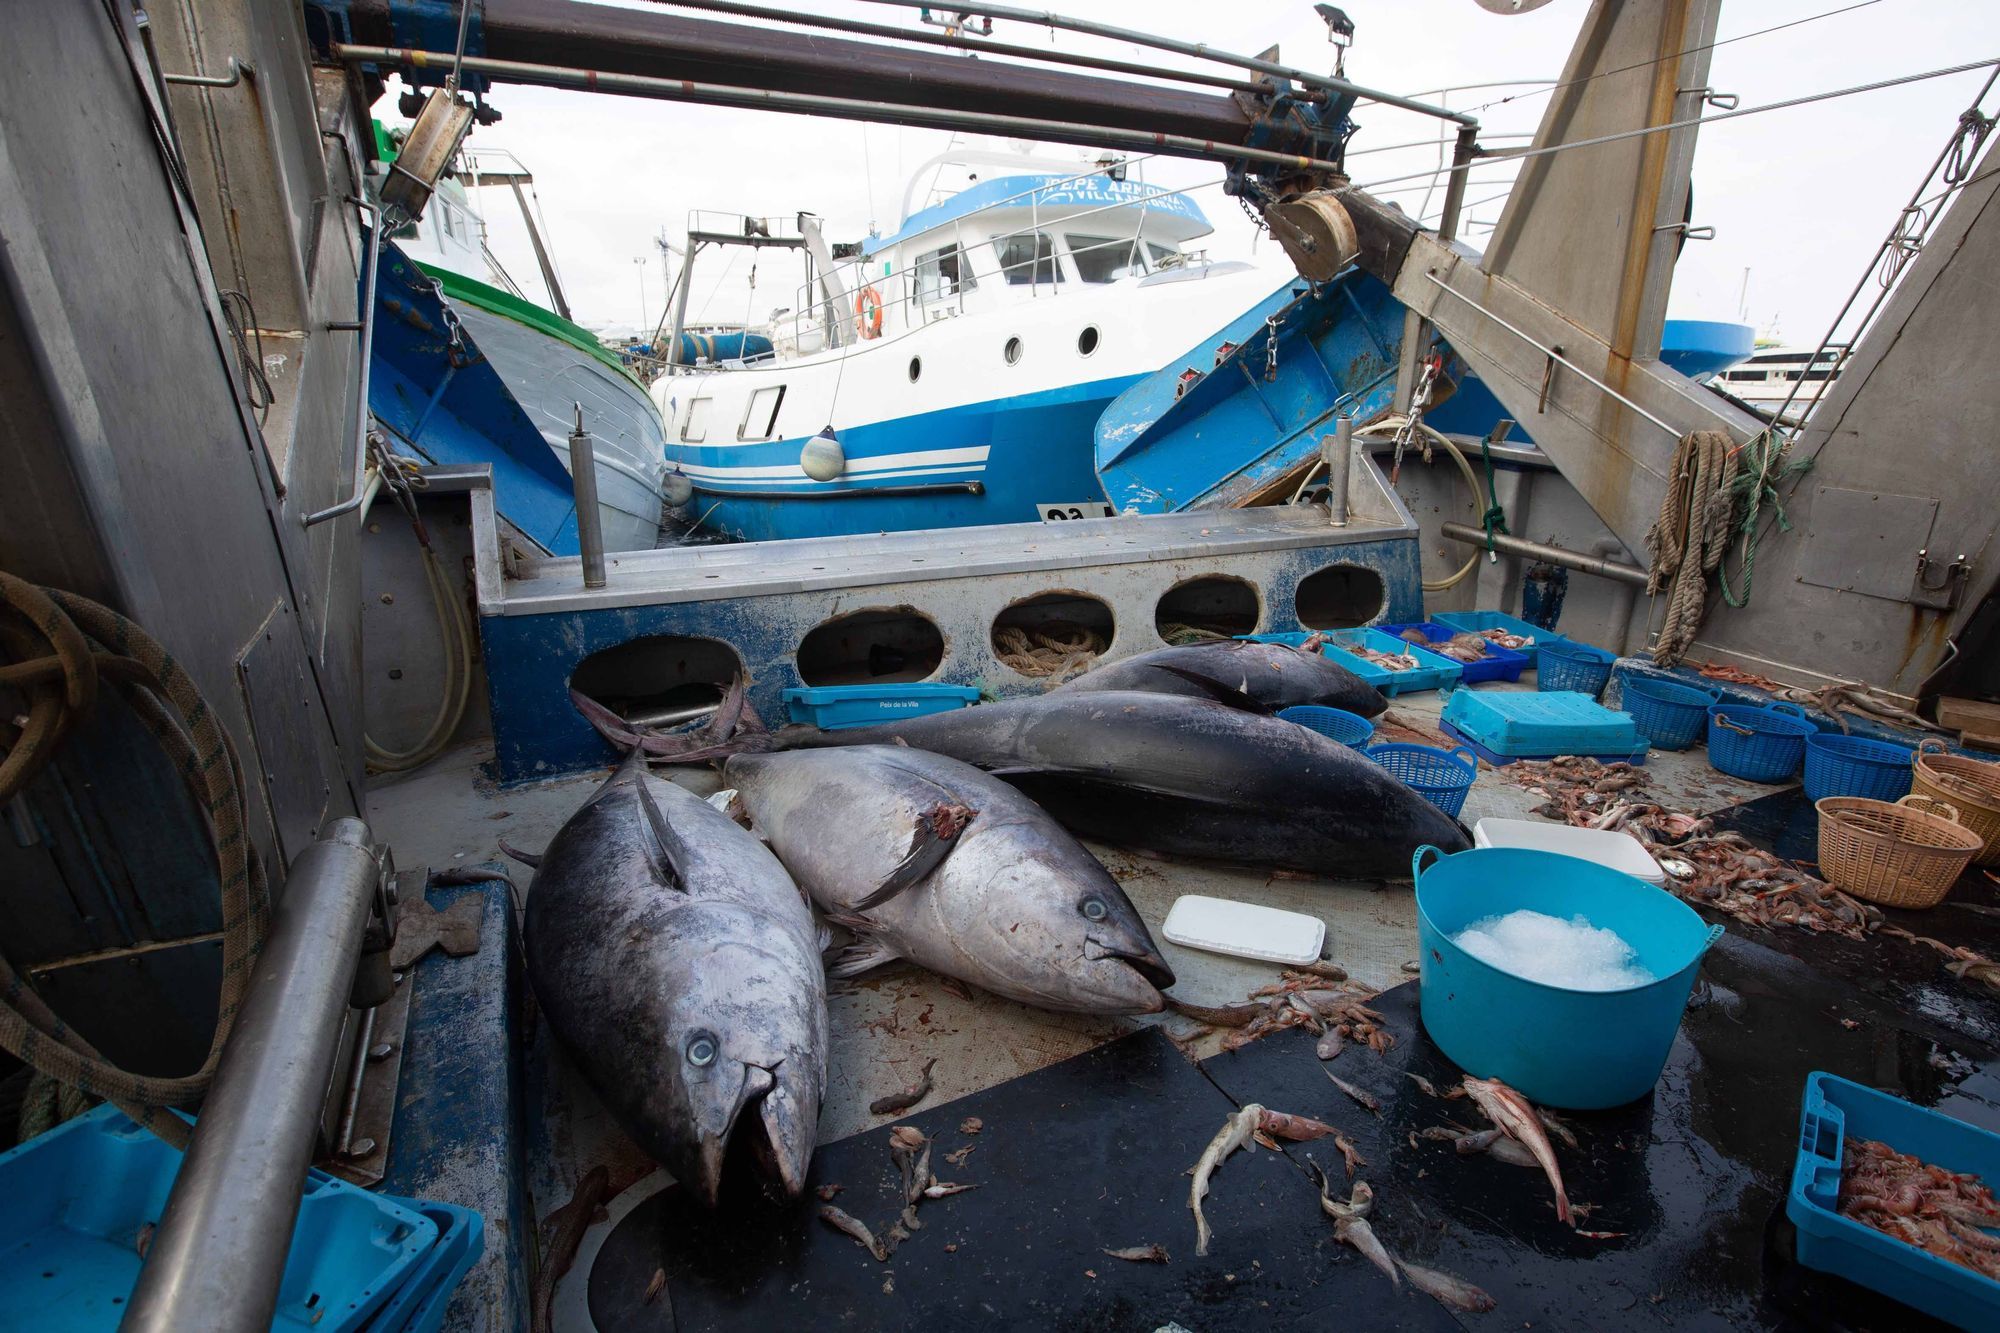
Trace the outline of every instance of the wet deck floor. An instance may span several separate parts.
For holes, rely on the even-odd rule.
[[[1451,1071],[1406,1018],[1403,1041],[1386,1063],[1363,1051],[1342,1057],[1346,1077],[1395,1095],[1380,1126],[1330,1095],[1305,1038],[1287,1032],[1202,1066],[1212,1096],[1198,1133],[1167,1132],[1165,1112],[1133,1104],[1075,1110],[1098,1144],[1125,1142],[1125,1151],[1075,1160],[1054,1140],[1019,1160],[1023,1178],[989,1177],[1046,1205],[1083,1189],[1116,1203],[1121,1175],[1146,1170],[1161,1204],[1134,1208],[1157,1235],[1100,1234],[1102,1246],[1157,1242],[1192,1253],[1183,1175],[1236,1097],[1367,1130],[1387,1238],[1416,1261],[1454,1268],[1503,1298],[1502,1312],[1538,1326],[1826,1324],[1820,1283],[1775,1283],[1762,1275],[1764,1233],[1784,1187],[1804,1071],[1818,1067],[2000,1119],[2000,1083],[1989,1066],[2000,1047],[2000,1007],[1949,978],[1928,951],[1890,941],[1849,942],[1732,927],[1707,966],[1712,1001],[1692,1016],[1659,1095],[1637,1112],[1646,1122],[1599,1129],[1622,1146],[1584,1172],[1576,1197],[1607,1205],[1590,1226],[1645,1236],[1586,1253],[1555,1228],[1535,1175],[1484,1161],[1454,1161],[1448,1144],[1412,1151],[1382,1128],[1440,1122],[1390,1071],[1406,1067],[1448,1078]],[[1099,1020],[1043,1013],[989,997],[959,998],[916,967],[894,966],[836,990],[821,1164],[888,1162],[867,1103],[908,1084],[926,1059],[937,1058],[932,1111],[902,1118],[936,1130],[976,1112],[946,1102],[1060,1095],[1022,1078],[1151,1026],[1181,1039],[1199,1031],[1185,1019]],[[1189,1328],[1288,1324],[1337,1312],[1368,1327],[1448,1326],[1437,1306],[1411,1306],[1333,1241],[1311,1191],[1282,1176],[1284,1203],[1257,1183],[1266,1166],[1241,1170],[1248,1188],[1286,1220],[1256,1275],[1285,1262],[1307,1267],[1282,1279],[1284,1299],[1224,1300],[1247,1276],[1185,1272],[1167,1284],[1138,1267],[1044,1237],[1034,1260],[983,1269],[1002,1292],[1046,1281],[1087,1282],[1053,1305],[996,1305],[995,1326],[1083,1325],[1053,1312],[1100,1310],[1091,1326],[1152,1329],[1178,1316]],[[1414,906],[1409,888],[1273,877],[1247,870],[1151,860],[1095,847],[1155,932],[1177,896],[1200,892],[1310,912],[1327,921],[1327,954],[1370,987],[1398,987],[1416,955]],[[538,850],[602,775],[499,790],[475,775],[485,754],[476,746],[371,794],[371,820],[404,865],[458,866],[495,859],[498,841]],[[576,1078],[541,1052],[542,1143],[528,1178],[540,1217],[567,1199],[584,1169],[605,1162],[617,1187],[637,1181],[586,1240],[584,1256],[558,1296],[558,1328],[577,1327],[597,1298],[580,1278],[615,1227],[661,1184]],[[1715,773],[1701,749],[1651,758],[1657,798],[1679,809],[1731,814],[1755,840],[1810,858],[1811,812],[1801,798]],[[798,1243],[867,1284],[841,1296],[854,1327],[936,1323],[966,1293],[949,1283],[924,1300],[921,1279],[900,1278],[901,1299],[881,1293],[879,1268],[856,1245],[815,1225]],[[1274,969],[1162,943],[1187,1001],[1225,1003],[1274,978]],[[681,1327],[808,1313],[832,1323],[831,1308],[786,1310],[746,1289],[709,1307],[692,1293],[681,1302]],[[1539,799],[1483,766],[1463,817],[1525,816]],[[1908,913],[1913,928],[1981,948],[2000,934],[1992,917]],[[979,1224],[981,1191],[931,1205],[966,1213],[966,1227],[1012,1234],[1035,1224],[1003,1212]],[[1440,698],[1424,693],[1397,702],[1400,713],[1435,716]],[[690,769],[675,776],[702,793],[716,788],[714,774]],[[1069,1087],[1094,1062],[1047,1075]],[[1188,1049],[1211,1056],[1220,1037],[1209,1033]],[[916,1241],[892,1266],[900,1273],[922,1252]],[[632,1325],[666,1327],[647,1306]],[[1591,1291],[1568,1305],[1549,1293]],[[1247,1188],[1224,1175],[1220,1195]]]

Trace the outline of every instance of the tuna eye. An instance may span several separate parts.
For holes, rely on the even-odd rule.
[[[1109,915],[1107,905],[1100,899],[1094,897],[1083,900],[1080,910],[1087,919],[1094,922],[1103,920]]]
[[[717,1041],[712,1035],[705,1032],[698,1032],[691,1035],[686,1045],[685,1054],[688,1062],[697,1067],[705,1067],[713,1063],[718,1053]]]

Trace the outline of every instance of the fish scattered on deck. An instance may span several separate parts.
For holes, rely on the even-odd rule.
[[[1506,1135],[1529,1150],[1545,1172],[1553,1189],[1558,1219],[1567,1224],[1571,1223],[1570,1208],[1554,1151],[1537,1111],[1521,1094],[1502,1082],[1466,1076],[1463,1085],[1476,1106]]]
[[[1254,1151],[1254,1135],[1265,1108],[1255,1102],[1243,1106],[1228,1119],[1201,1155],[1193,1169],[1189,1203],[1197,1225],[1197,1256],[1207,1257],[1212,1234],[1202,1209],[1202,1202],[1208,1193],[1210,1177],[1237,1148]]]

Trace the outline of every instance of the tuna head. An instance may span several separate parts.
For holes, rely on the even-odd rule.
[[[675,925],[685,941],[697,945],[664,992],[646,999],[660,1008],[647,1028],[658,1045],[648,1062],[656,1078],[630,1092],[641,1100],[633,1120],[650,1132],[644,1145],[686,1186],[713,1207],[725,1173],[737,1174],[746,1163],[793,1198],[802,1193],[816,1139],[826,1045],[823,978],[817,975],[818,959],[795,957],[789,940],[760,935],[758,918],[726,903],[683,907]],[[801,962],[815,969],[809,985],[800,984]]]
[[[1008,856],[986,856],[977,843],[1001,830],[976,824],[943,873],[968,876],[976,892],[938,894],[933,900],[961,955],[977,961],[977,985],[1042,1008],[1095,1013],[1152,1013],[1165,1007],[1160,991],[1176,980],[1145,924],[1114,878],[1080,845],[1022,848],[1017,840]]]

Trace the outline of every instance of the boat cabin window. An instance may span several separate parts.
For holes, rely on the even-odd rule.
[[[1109,283],[1128,277],[1144,276],[1147,270],[1138,238],[1119,238],[1065,233],[1065,239],[1080,279],[1087,283]]]
[[[1045,233],[1029,232],[998,238],[993,242],[1006,281],[1009,285],[1056,284],[1059,279],[1052,239]]]
[[[738,428],[737,436],[739,440],[758,440],[771,438],[775,433],[775,423],[785,392],[786,385],[776,385],[756,388],[749,398],[744,417]]]
[[[916,300],[920,303],[932,300],[953,298],[961,291],[975,288],[977,283],[966,255],[954,244],[919,255],[915,263],[914,278]]]
[[[1150,254],[1155,269],[1162,269],[1178,267],[1186,261],[1186,255],[1179,248],[1147,241],[1146,248]]]
[[[711,397],[701,396],[690,400],[680,433],[681,441],[695,443],[701,442],[706,439],[707,417],[712,401]]]

